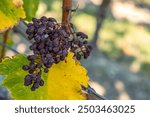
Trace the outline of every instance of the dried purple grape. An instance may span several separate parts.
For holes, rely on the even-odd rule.
[[[26,32],[30,41],[34,42],[30,45],[29,49],[33,51],[33,54],[28,56],[27,58],[30,62],[29,61],[29,65],[23,65],[22,69],[29,72],[29,73],[24,79],[24,84],[25,86],[32,85],[31,89],[32,91],[36,90],[39,86],[43,86],[44,82],[41,76],[43,70],[46,74],[55,62],[55,65],[61,61],[65,60],[68,54],[68,50],[74,53],[74,57],[79,61],[82,57],[86,59],[89,56],[92,49],[87,40],[88,36],[82,32],[71,32],[67,31],[65,27],[60,24],[57,23],[56,19],[52,18],[48,18],[44,16],[39,19],[35,18],[32,18],[32,23],[28,23]],[[70,25],[71,30],[74,30],[74,26],[71,22]]]

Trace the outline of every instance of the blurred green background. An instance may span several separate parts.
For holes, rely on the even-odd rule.
[[[79,8],[76,10],[77,11],[72,13],[72,20],[71,20],[75,26],[76,26],[77,30],[85,32],[89,37],[89,41],[93,41],[95,33],[97,22],[96,20],[100,20],[101,16],[97,16],[100,15],[105,15],[105,18],[103,18],[102,25],[99,29],[98,33],[97,42],[97,48],[108,57],[128,67],[131,71],[135,72],[139,72],[150,75],[150,48],[149,50],[150,44],[150,1],[148,0],[104,0],[109,3],[105,3],[104,8],[98,8],[103,4],[103,0],[74,0],[73,3],[73,9]],[[42,17],[40,16],[45,15],[49,17],[54,17],[59,21],[61,22],[61,15],[62,5],[61,0],[41,0],[39,7],[39,8],[36,14],[37,17]],[[98,17],[100,19],[95,19]]]
[[[90,83],[97,92],[105,96],[110,99],[150,99],[150,0],[73,0],[73,9],[76,9],[76,11],[72,13],[72,17],[71,22],[75,25],[77,30],[83,32],[87,34],[90,42],[93,47],[93,52],[91,56],[88,60],[82,60],[81,63],[87,68],[89,76],[94,81]],[[36,13],[36,17],[40,17],[44,15],[48,17],[52,17],[56,18],[61,23],[62,7],[62,0],[40,0],[37,12]],[[22,40],[19,38],[25,38],[13,32],[10,34],[12,35],[14,46],[10,40],[9,45],[16,49],[21,53],[30,53],[28,49],[29,44],[26,40]],[[6,56],[11,56],[15,54],[9,50],[6,52]]]

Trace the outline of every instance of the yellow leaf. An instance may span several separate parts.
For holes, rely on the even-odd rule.
[[[49,69],[48,78],[48,97],[49,99],[62,100],[72,100],[76,99],[77,100],[86,99],[85,95],[82,94],[81,89],[81,84],[87,87],[88,87],[89,76],[88,78],[87,73],[87,72],[85,68],[81,66],[79,62],[74,60],[73,57],[73,53],[69,53],[66,59],[66,60],[54,65]]]
[[[0,32],[3,32],[12,27],[16,24],[17,24],[20,18],[25,18],[25,13],[22,6],[22,0],[1,0],[0,3]]]

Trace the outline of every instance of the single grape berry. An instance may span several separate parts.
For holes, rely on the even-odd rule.
[[[32,83],[32,81],[24,81],[24,85],[27,86],[31,85]]]
[[[24,70],[29,70],[29,66],[25,65],[21,68]]]
[[[35,91],[36,88],[33,86],[31,87],[31,91]]]
[[[38,82],[34,82],[33,86],[34,86],[35,89],[39,87],[39,83]]]
[[[32,84],[32,79],[30,75],[26,75],[25,77],[24,84],[26,86],[28,86]]]
[[[46,73],[48,73],[48,68],[45,68],[44,71]]]
[[[39,83],[40,86],[43,86],[44,85],[44,81],[42,79]]]
[[[41,62],[40,64],[39,62],[37,65],[37,68],[41,68],[42,66]]]

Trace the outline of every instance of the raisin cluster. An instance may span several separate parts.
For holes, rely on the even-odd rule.
[[[44,86],[44,82],[41,77],[42,72],[43,70],[46,74],[47,73],[49,69],[53,64],[57,64],[61,61],[65,60],[65,58],[68,54],[68,50],[74,53],[74,57],[78,60],[80,60],[82,56],[86,59],[90,54],[92,48],[91,47],[86,40],[88,38],[87,35],[81,32],[72,32],[73,25],[72,24],[68,25],[70,30],[71,31],[66,30],[66,28],[60,24],[53,18],[48,18],[44,16],[39,19],[34,18],[32,19],[32,23],[28,23],[26,32],[28,36],[28,39],[32,41],[32,45],[28,48],[33,51],[33,55],[30,55],[27,57],[30,62],[29,65],[24,65],[22,70],[26,70],[30,73],[29,74],[25,76],[24,83],[25,87],[26,86],[32,85],[31,90],[33,91],[40,86]]]

